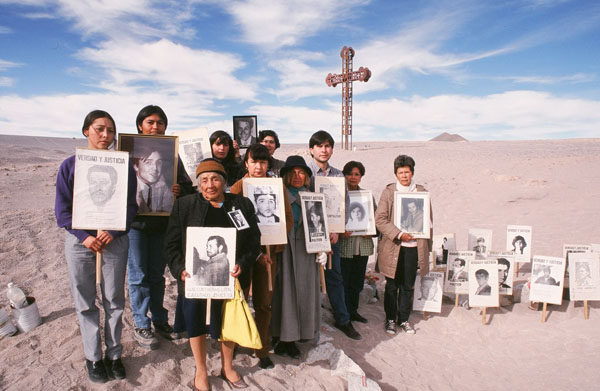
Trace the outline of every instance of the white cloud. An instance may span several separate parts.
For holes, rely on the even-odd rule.
[[[8,77],[0,76],[0,87],[10,87],[14,86],[15,82],[16,81],[12,78]]]
[[[4,26],[0,26],[0,34],[8,34],[12,32],[13,31],[9,28]]]
[[[165,94],[171,93],[177,95],[186,92],[202,93],[210,96],[214,99],[231,99],[250,100],[255,98],[256,87],[235,77],[234,73],[245,65],[240,56],[207,50],[197,50],[163,39],[155,42],[143,43],[128,41],[105,41],[97,48],[86,48],[77,53],[80,58],[103,69],[109,77],[101,82],[101,86],[109,90],[138,86],[140,90],[155,89],[161,90]]]
[[[22,64],[9,61],[0,59],[0,71],[3,71],[10,68],[15,67],[21,66]]]
[[[317,34],[322,30],[353,16],[356,8],[368,4],[370,0],[247,0],[226,2],[223,6],[232,16],[236,24],[240,25],[243,40],[266,49],[276,49],[282,47],[295,45],[308,38]]]
[[[50,13],[38,12],[30,12],[32,13],[27,13],[23,14],[24,17],[30,19],[36,20],[41,19],[55,19],[56,15]]]
[[[542,75],[534,76],[505,76],[493,77],[490,79],[505,81],[503,80],[508,80],[517,83],[523,83],[538,84],[549,85],[563,83],[585,83],[593,81],[597,78],[591,74],[579,73],[563,76],[540,76]]]

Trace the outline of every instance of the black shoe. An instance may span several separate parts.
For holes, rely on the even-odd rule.
[[[269,369],[274,368],[274,365],[272,361],[269,357],[265,357],[263,358],[259,358],[259,362],[258,366],[262,369]]]
[[[279,341],[275,347],[274,349],[274,353],[278,355],[284,356],[287,355],[287,342]]]
[[[362,336],[355,330],[351,322],[350,321],[344,325],[341,325],[337,323],[336,322],[335,327],[342,331],[346,336],[352,339],[357,340],[361,340]]]
[[[154,328],[155,332],[164,338],[170,340],[175,340],[180,339],[179,333],[175,333],[173,329],[168,323],[162,324],[154,323]]]
[[[357,321],[363,323],[368,323],[368,319],[365,318],[358,313],[355,313],[350,315],[350,320],[353,321]]]
[[[293,359],[299,359],[301,353],[294,342],[288,342],[287,345],[287,354]]]
[[[105,357],[104,362],[105,367],[108,377],[115,379],[125,379],[126,375],[125,369],[122,362],[120,358],[113,360],[108,359],[108,357]]]
[[[91,361],[86,359],[86,365],[88,376],[90,381],[96,383],[104,383],[108,381],[108,379],[104,364],[102,360],[96,361]]]

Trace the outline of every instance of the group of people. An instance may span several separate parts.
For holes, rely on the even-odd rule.
[[[207,322],[207,300],[185,298],[185,281],[198,271],[185,269],[186,233],[188,227],[236,228],[236,256],[229,275],[238,279],[247,298],[251,287],[256,323],[264,347],[255,351],[260,368],[266,369],[274,366],[269,354],[271,344],[275,353],[298,359],[300,354],[297,344],[319,338],[321,316],[320,267],[326,265],[329,256],[325,253],[311,254],[306,251],[305,238],[310,232],[303,222],[300,191],[315,191],[315,176],[345,177],[346,190],[358,190],[366,169],[361,162],[350,161],[340,171],[329,163],[334,147],[334,139],[327,131],[319,130],[309,140],[310,160],[294,154],[283,161],[272,157],[280,145],[278,135],[273,130],[263,130],[242,156],[239,146],[226,131],[218,130],[209,137],[213,157],[201,160],[196,169],[197,189],[193,185],[179,158],[176,181],[169,190],[174,202],[169,216],[138,214],[138,210],[153,207],[146,203],[148,189],[158,178],[156,156],[134,157],[128,173],[127,231],[95,231],[72,229],[72,215],[75,157],[71,156],[61,164],[57,178],[55,213],[59,227],[65,228],[65,250],[72,293],[81,331],[89,379],[94,382],[106,382],[109,378],[122,379],[127,375],[121,359],[122,316],[125,304],[124,283],[127,274],[134,325],[133,338],[145,349],[155,349],[160,345],[157,335],[171,340],[187,334],[196,365],[193,390],[210,390],[206,361],[206,334],[218,340],[222,326],[222,300],[211,300],[210,318]],[[394,192],[427,191],[413,181],[415,162],[410,156],[400,155],[394,161],[395,182],[386,186],[376,207],[375,222],[379,235],[377,270],[386,277],[384,304],[386,317],[384,330],[395,335],[398,326],[407,333],[414,334],[415,330],[408,321],[412,304],[412,293],[417,271],[423,276],[428,272],[428,260],[431,244],[430,239],[416,239],[403,228],[394,224]],[[356,236],[345,233],[328,233],[331,246],[331,267],[325,269],[325,285],[337,328],[354,341],[362,338],[352,322],[369,323],[358,311],[359,296],[363,286],[368,258],[374,251],[373,236]],[[266,189],[255,190],[256,211],[251,200],[242,195],[244,178],[282,177],[284,191],[280,214],[285,213],[287,243],[261,247],[259,224],[277,224],[280,218],[272,214],[277,199]],[[115,120],[106,111],[94,110],[85,117],[82,130],[90,149],[108,149],[114,146],[116,134]],[[143,108],[135,119],[138,133],[146,135],[164,135],[168,124],[167,116],[160,107],[151,105]],[[232,365],[235,343],[224,340],[221,344],[222,377],[232,388],[246,388],[247,384]],[[164,270],[167,265],[177,282],[178,293],[173,327],[168,323],[168,312],[163,303],[165,288]],[[101,284],[102,304],[105,312],[104,341],[106,348],[103,356],[99,323],[100,315],[96,305],[95,270],[96,253],[102,253]],[[350,208],[346,191],[345,200],[350,221],[361,219],[365,212],[363,206]],[[214,238],[211,253],[218,254],[227,245]],[[140,177],[141,159],[146,167],[148,182]],[[229,217],[233,211],[245,222],[241,225]],[[269,274],[274,276],[272,292],[268,287]],[[412,213],[411,226],[420,218]]]

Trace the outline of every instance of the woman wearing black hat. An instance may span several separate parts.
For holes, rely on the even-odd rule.
[[[306,253],[305,240],[305,229],[303,225],[299,191],[309,191],[310,179],[312,172],[300,155],[289,156],[280,172],[282,176],[293,215],[293,226],[288,235],[288,245],[283,252],[277,263],[277,273],[275,279],[272,306],[272,319],[271,330],[274,337],[278,338],[279,342],[274,349],[276,354],[299,358],[300,352],[294,341],[313,339],[317,334],[320,328],[320,303],[321,299],[319,287],[319,264],[315,262],[315,255]]]

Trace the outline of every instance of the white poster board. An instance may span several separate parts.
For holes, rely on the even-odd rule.
[[[468,271],[470,262],[475,260],[475,253],[472,251],[450,251],[449,250],[445,286],[445,292],[459,294],[469,294],[469,275]]]
[[[197,179],[195,174],[198,164],[204,159],[212,157],[211,148],[209,138],[209,132],[207,127],[202,127],[196,129],[173,133],[178,136],[179,150],[179,156],[182,161],[186,171],[192,181],[194,186],[197,186]]]
[[[513,252],[515,261],[522,263],[528,263],[531,261],[532,227],[528,226],[508,225],[507,228],[507,235],[506,250]]]
[[[428,192],[413,192],[407,193],[399,192],[395,192],[394,197],[394,224],[404,232],[411,234],[415,238],[420,238],[429,239],[431,235],[431,221],[430,196]]]
[[[492,230],[486,229],[471,228],[468,232],[468,249],[474,251],[476,259],[485,259],[488,253],[492,248]]]
[[[324,194],[325,196],[328,226],[331,232],[341,233],[345,232],[345,177],[333,177],[315,176],[315,192]]]
[[[73,229],[98,230],[109,230],[122,231],[126,230],[129,160],[129,154],[125,152],[77,148],[75,155],[72,224]]]
[[[591,247],[591,252],[598,253],[600,253],[600,244],[596,244],[592,243],[590,247]]]
[[[498,286],[500,295],[513,295],[514,273],[516,266],[515,256],[512,251],[499,252],[489,251],[487,259],[496,259],[498,263]]]
[[[433,242],[431,256],[431,262],[434,270],[446,270],[447,268],[449,251],[456,251],[456,241],[454,232],[445,234],[433,235]]]
[[[413,299],[413,310],[418,311],[422,311],[440,313],[442,304],[444,273],[432,271],[422,277],[418,273],[416,278]]]
[[[530,293],[530,301],[547,303],[560,305],[562,303],[563,291],[563,282],[565,271],[565,259],[560,257],[540,256],[534,256],[532,262],[531,286]]]
[[[569,271],[570,283],[569,281],[570,297],[571,301],[594,300],[600,300],[600,253],[574,253],[570,254]]]
[[[234,297],[234,279],[230,274],[235,266],[236,252],[236,228],[188,227],[186,233],[186,252],[185,257],[186,271],[192,276],[185,279],[185,298],[194,298],[228,299]]]
[[[261,232],[261,245],[286,244],[287,240],[285,209],[283,190],[283,183],[281,178],[243,178],[243,195],[251,200],[255,208],[258,226]]]
[[[469,263],[469,305],[472,307],[499,307],[498,277],[498,268],[496,259],[475,259]]]
[[[374,217],[374,209],[372,192],[369,190],[360,190],[356,191],[349,191],[349,209],[347,214],[348,216],[346,223],[345,230],[351,232],[351,236],[374,235],[376,234],[376,227]]]
[[[306,192],[299,192],[302,211],[303,224],[305,235],[306,253],[331,252],[331,246],[329,238],[329,234],[327,216],[325,206],[325,195],[320,193]]]

